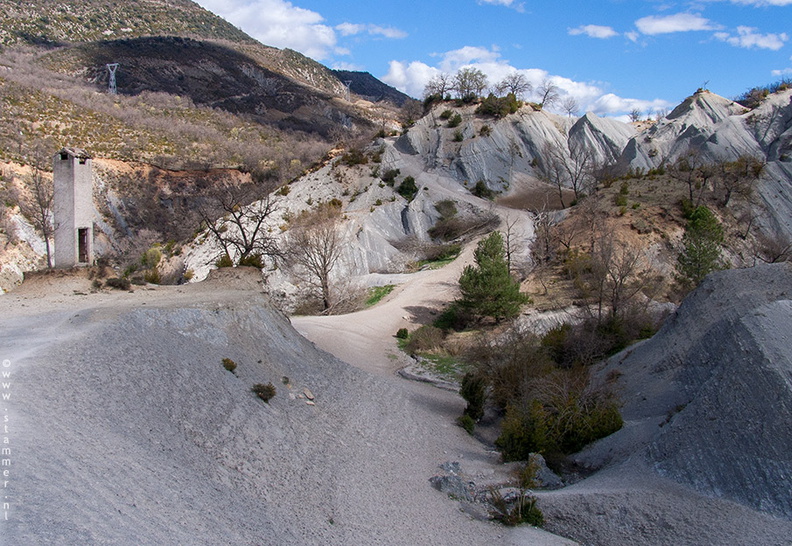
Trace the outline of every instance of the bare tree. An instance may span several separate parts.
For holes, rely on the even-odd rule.
[[[340,209],[330,204],[324,204],[313,211],[304,213],[295,220],[289,247],[289,256],[292,262],[302,267],[307,273],[307,282],[319,290],[324,312],[330,310],[333,304],[330,277],[332,271],[341,256],[343,248],[337,225],[340,215]]]
[[[639,294],[645,285],[648,269],[642,252],[633,246],[618,239],[612,233],[608,233],[599,239],[592,253],[591,272],[597,291],[597,319],[601,322],[603,318],[603,304],[607,304],[609,308],[609,315],[612,319],[622,315],[626,304]]]
[[[666,171],[670,177],[687,185],[688,189],[690,203],[695,207],[699,205],[706,189],[709,179],[714,175],[714,167],[705,163],[699,153],[695,151],[692,151],[686,155],[681,157],[674,163],[666,167]]]
[[[43,166],[48,157],[44,152],[42,147],[36,146],[33,152],[31,162],[31,174],[27,183],[29,196],[18,201],[22,214],[30,220],[35,229],[39,231],[44,239],[47,257],[47,267],[52,269],[53,265],[51,246],[51,240],[57,227],[54,223],[53,216],[54,189],[52,178],[44,173]]]
[[[409,126],[422,117],[423,113],[423,108],[421,103],[413,99],[407,99],[399,111],[399,117],[402,124],[406,126]],[[383,119],[383,131],[385,123]]]
[[[508,75],[496,85],[496,92],[500,95],[514,94],[516,98],[520,99],[523,95],[532,91],[532,86],[525,76],[519,72],[513,72]]]
[[[540,98],[539,104],[542,108],[549,107],[556,103],[560,98],[558,85],[557,86],[548,79],[545,79],[536,90]]]
[[[453,79],[451,75],[447,73],[439,73],[430,79],[424,89],[423,95],[425,99],[433,96],[437,96],[443,101],[453,88]]]
[[[629,112],[628,116],[631,122],[638,122],[641,118],[641,113],[639,109],[638,108],[634,108]]]
[[[544,177],[558,188],[559,197],[564,208],[563,190],[568,187],[572,189],[577,200],[589,193],[594,182],[594,174],[596,170],[595,158],[591,149],[583,144],[569,143],[569,149],[565,151],[565,146],[560,142],[552,143],[548,142],[543,148],[542,159],[540,163],[540,169]]]
[[[545,295],[548,291],[545,279],[545,270],[553,261],[556,255],[556,247],[559,241],[556,233],[557,226],[546,199],[545,200],[542,207],[538,209],[531,211],[533,215],[535,238],[531,247],[531,254],[534,264],[533,273],[542,285]]]
[[[757,247],[755,251],[756,258],[766,263],[775,263],[788,261],[792,261],[792,239],[782,234],[776,234],[772,236],[762,234],[757,237]]]
[[[198,213],[204,226],[208,229],[222,250],[221,256],[226,256],[236,263],[249,264],[260,264],[261,258],[266,257],[276,261],[283,256],[276,239],[270,235],[265,222],[277,211],[277,204],[268,195],[261,199],[255,200],[260,192],[253,185],[246,186],[228,186],[216,190],[203,205],[198,208]]]
[[[481,70],[474,68],[463,68],[458,71],[454,78],[454,87],[460,99],[465,100],[474,99],[480,97],[488,85],[486,76]]]
[[[578,102],[575,98],[571,96],[567,96],[562,102],[561,106],[564,111],[571,117],[579,111],[580,107]]]
[[[751,156],[742,156],[733,162],[725,162],[716,166],[716,175],[714,179],[713,190],[722,207],[726,207],[734,194],[738,195],[749,200],[753,192],[755,183],[761,175],[765,166],[763,161]]]

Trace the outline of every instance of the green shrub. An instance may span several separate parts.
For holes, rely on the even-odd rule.
[[[549,438],[548,415],[542,404],[537,400],[533,400],[526,410],[521,410],[514,406],[509,406],[501,425],[501,433],[494,443],[500,450],[505,461],[527,461],[531,453],[541,453],[548,449],[552,444]]]
[[[400,169],[388,169],[382,174],[381,178],[383,182],[392,187],[394,185],[396,177],[400,174]]]
[[[439,115],[440,119],[446,120],[450,119],[453,114],[453,111],[449,109],[446,109]]]
[[[479,421],[484,415],[484,407],[486,399],[486,380],[477,374],[467,373],[463,376],[461,384],[460,395],[466,400],[467,405],[462,414],[467,415],[475,422]]]
[[[148,250],[142,255],[141,260],[141,265],[146,268],[154,268],[158,265],[162,258],[162,254],[159,248],[153,247]]]
[[[472,320],[470,314],[457,303],[454,302],[445,309],[437,318],[433,323],[434,326],[443,330],[450,330],[463,331]]]
[[[414,198],[418,191],[418,188],[413,177],[407,176],[403,181],[398,188],[397,192],[406,199],[410,201]]]
[[[252,387],[252,391],[260,398],[265,402],[269,403],[270,400],[274,397],[276,393],[276,388],[271,382],[267,384],[257,384]]]
[[[479,135],[483,137],[487,137],[491,135],[492,131],[491,127],[488,125],[484,125],[480,128],[479,133]]]
[[[497,97],[492,93],[480,103],[476,110],[476,114],[491,116],[496,118],[502,118],[509,114],[517,112],[522,105],[516,98],[515,94],[510,93],[505,97]]]
[[[480,198],[485,199],[492,200],[495,196],[495,192],[489,188],[484,180],[479,180],[471,191],[472,194]]]
[[[454,142],[463,142],[464,140],[464,135],[462,131],[458,130],[454,132],[454,139],[453,137]]]
[[[285,184],[279,188],[276,193],[276,195],[282,196],[286,196],[290,193],[291,189],[289,185]]]
[[[555,372],[535,383],[533,392],[537,396],[521,407],[509,406],[501,426],[501,433],[496,442],[505,461],[527,460],[531,453],[575,453],[590,443],[613,433],[624,425],[616,401],[605,392],[587,389],[588,381],[581,381],[571,373]]]
[[[237,368],[237,365],[232,359],[228,358],[223,358],[221,362],[226,370],[230,372],[234,373],[236,368]]]
[[[475,429],[475,421],[468,414],[464,414],[457,418],[457,424],[465,430],[468,434],[472,435]]]
[[[356,148],[352,148],[341,157],[340,161],[344,164],[351,167],[351,166],[360,165],[368,163],[368,157],[360,149]]]
[[[517,499],[513,501],[507,501],[497,489],[493,487],[490,490],[489,500],[492,507],[492,518],[507,526],[515,526],[523,523],[527,523],[534,526],[541,526],[544,522],[544,518],[542,513],[536,505],[536,498],[530,495],[522,489]]]
[[[215,263],[216,267],[221,268],[234,267],[234,262],[228,254],[223,254]]]
[[[399,339],[405,340],[409,338],[409,332],[407,328],[401,328],[397,331],[396,336],[396,338]]]
[[[265,266],[262,255],[257,253],[255,253],[244,257],[239,260],[239,266],[256,267],[254,268],[263,269]]]
[[[460,114],[456,112],[448,121],[447,127],[451,128],[455,128],[459,126],[462,122],[462,118]]]

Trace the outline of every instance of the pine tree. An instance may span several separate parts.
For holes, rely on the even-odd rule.
[[[475,266],[470,265],[465,268],[459,280],[462,298],[458,304],[475,315],[481,317],[492,317],[499,321],[505,318],[511,318],[519,314],[521,306],[529,301],[528,297],[520,291],[520,284],[511,276],[506,258],[502,235],[498,232],[493,232],[490,236],[480,241],[474,254]]]
[[[691,215],[683,237],[683,249],[678,257],[677,270],[683,283],[692,288],[698,285],[708,273],[727,267],[721,258],[721,251],[724,238],[723,228],[712,212],[706,206],[698,206]]]

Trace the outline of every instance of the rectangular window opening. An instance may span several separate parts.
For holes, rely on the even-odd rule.
[[[89,228],[78,228],[78,263],[88,263],[89,259]]]

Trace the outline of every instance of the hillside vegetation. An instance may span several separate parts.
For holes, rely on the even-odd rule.
[[[224,39],[244,43],[254,42],[250,37],[226,21],[205,10],[190,0],[145,0],[130,2],[122,2],[110,0],[93,0],[89,2],[64,2],[48,0],[35,0],[22,3],[10,0],[1,0],[0,4],[4,17],[0,30],[0,43],[5,46],[21,44],[43,45],[50,46],[68,43],[97,41],[115,37],[133,37],[168,35],[194,36],[209,39]]]

